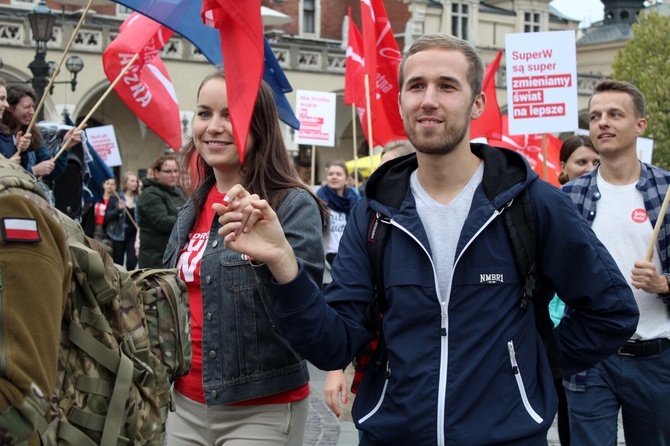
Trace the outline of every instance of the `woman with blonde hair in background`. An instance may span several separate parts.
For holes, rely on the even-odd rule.
[[[105,214],[106,233],[112,242],[114,262],[120,265],[124,265],[129,270],[135,269],[137,265],[137,258],[135,248],[135,243],[138,231],[137,221],[138,217],[138,210],[137,203],[139,196],[138,189],[139,181],[137,175],[133,172],[125,172],[121,178],[121,194],[115,193],[110,197]]]

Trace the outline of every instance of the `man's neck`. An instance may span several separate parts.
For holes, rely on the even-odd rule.
[[[447,204],[455,198],[468,183],[481,163],[480,159],[470,151],[468,143],[467,150],[458,149],[448,155],[429,155],[417,152],[418,167],[417,172],[417,178],[422,187],[430,197],[440,204]]]
[[[601,155],[601,163],[599,173],[606,182],[613,185],[626,185],[634,183],[639,179],[641,172],[641,166],[634,151],[632,155],[627,153],[622,156],[607,157]]]

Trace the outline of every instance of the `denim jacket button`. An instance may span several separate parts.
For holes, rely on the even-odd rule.
[[[213,316],[211,312],[208,312],[206,315],[207,320],[210,321],[213,319]]]
[[[211,397],[215,399],[217,397],[217,393],[216,390],[212,390],[210,393]]]
[[[214,240],[212,243],[212,247],[215,248],[218,246],[218,240]]]
[[[213,359],[217,357],[216,351],[213,350],[209,352],[210,359],[211,358]]]
[[[207,284],[211,283],[211,275],[210,277],[209,275],[205,277],[205,281]]]

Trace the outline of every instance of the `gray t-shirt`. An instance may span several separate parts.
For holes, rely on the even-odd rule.
[[[450,288],[457,244],[461,231],[470,209],[475,191],[483,177],[484,163],[483,160],[475,173],[465,187],[450,203],[443,205],[437,202],[427,194],[418,181],[416,170],[410,176],[410,187],[416,201],[417,212],[426,231],[431,251],[435,274],[438,279],[438,294],[441,299],[446,299]]]

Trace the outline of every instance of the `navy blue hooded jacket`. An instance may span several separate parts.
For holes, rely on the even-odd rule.
[[[415,154],[385,163],[367,182],[367,196],[352,211],[332,270],[333,282],[322,294],[301,269],[297,277],[287,284],[277,284],[277,314],[281,328],[298,352],[324,370],[344,368],[375,333],[365,322],[365,311],[373,296],[373,273],[365,246],[372,213],[376,210],[391,218],[392,225],[384,253],[383,272],[388,307],[381,322],[388,352],[388,363],[376,372],[372,366],[365,376],[354,403],[353,414],[357,427],[363,431],[362,445],[376,444],[449,445],[546,445],[546,434],[556,414],[557,398],[544,346],[535,328],[533,312],[520,308],[523,281],[517,272],[512,251],[500,213],[524,188],[528,188],[536,221],[538,273],[555,286],[558,294],[575,312],[557,327],[556,336],[566,375],[585,369],[611,354],[634,333],[639,312],[631,292],[618,267],[564,193],[538,178],[523,157],[512,151],[472,143],[471,152],[484,160],[484,175],[460,235],[449,290],[438,289],[431,249],[408,184],[411,172],[418,168]]]

